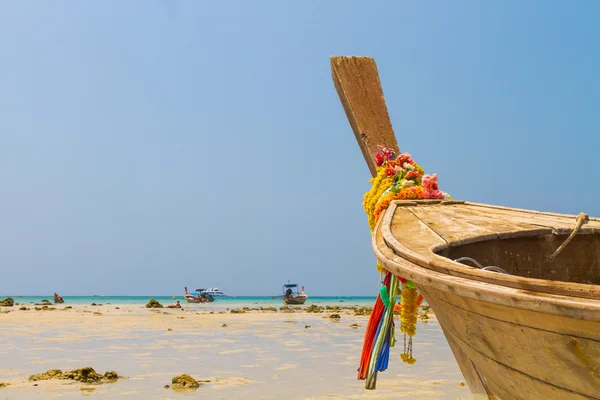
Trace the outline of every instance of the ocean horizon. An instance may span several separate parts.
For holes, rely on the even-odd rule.
[[[225,306],[237,307],[249,305],[268,306],[284,305],[282,298],[272,298],[272,296],[238,296],[216,297],[214,303],[205,303],[201,304],[187,303],[183,296],[113,296],[91,295],[89,296],[62,296],[66,305],[91,305],[92,303],[113,304],[117,305],[122,304],[146,304],[152,297],[164,305],[167,305],[178,300],[183,304],[190,306],[203,306],[219,304]],[[327,304],[346,303],[350,306],[372,306],[377,297],[373,296],[314,296],[308,298],[305,305],[316,304]],[[45,299],[53,303],[53,295],[40,296],[38,295],[18,296],[12,295],[0,296],[0,300],[11,296],[17,303],[24,304],[32,304],[39,303]]]

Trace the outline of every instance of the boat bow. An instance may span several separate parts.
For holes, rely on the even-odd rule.
[[[593,218],[583,221],[575,216],[457,201],[420,200],[416,201],[394,201],[379,218],[373,232],[372,244],[377,259],[387,271],[413,282],[434,311],[470,389],[476,397],[507,400],[550,399],[600,399],[600,241],[600,219]],[[331,57],[331,66],[334,83],[355,136],[372,174],[377,174],[375,159],[379,144],[398,152],[398,147],[389,119],[375,62],[371,57]],[[456,260],[471,258],[483,266],[491,266],[496,272],[466,265]]]

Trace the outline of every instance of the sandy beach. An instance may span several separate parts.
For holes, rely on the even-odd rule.
[[[209,399],[393,399],[465,399],[471,398],[436,319],[431,313],[428,320],[419,322],[414,348],[417,363],[411,366],[400,361],[401,342],[393,349],[389,369],[379,375],[377,390],[368,392],[356,377],[364,331],[369,316],[357,315],[353,309],[325,310],[319,313],[305,312],[306,306],[288,310],[249,310],[238,313],[231,310],[211,311],[195,305],[183,304],[183,309],[148,309],[139,304],[121,305],[52,305],[45,309],[35,310],[35,306],[27,304],[28,310],[19,310],[23,306],[3,307],[0,317],[0,382],[8,385],[0,389],[0,399],[17,399],[78,398],[89,395],[99,399],[129,398],[174,399],[193,396]],[[112,383],[92,385],[66,380],[29,381],[27,377],[53,369],[70,370],[90,366],[100,373],[115,371],[124,378]],[[198,389],[191,391],[175,391],[170,386],[172,377],[186,373],[203,383]],[[340,314],[340,319],[329,318],[332,313]]]

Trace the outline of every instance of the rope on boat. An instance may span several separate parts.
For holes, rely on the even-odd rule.
[[[553,261],[578,233],[583,224],[589,221],[589,215],[582,212],[576,218],[576,224],[573,230],[569,236],[563,243],[553,254],[548,257],[546,261],[549,262]]]
[[[470,257],[461,257],[459,258],[454,260],[455,262],[470,261],[478,266],[480,269],[488,271],[494,271],[506,274],[508,274],[506,271],[499,267],[495,266],[487,266],[485,267],[480,263],[476,260]]]
[[[506,271],[499,267],[495,266],[488,266],[481,269],[487,271],[487,270],[499,272],[506,274],[509,274]]]
[[[484,267],[483,265],[476,260],[470,257],[461,257],[459,258],[454,260],[455,262],[470,261],[475,264],[481,269],[485,268]]]

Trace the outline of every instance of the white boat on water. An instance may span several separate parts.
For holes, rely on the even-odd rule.
[[[230,296],[226,294],[221,290],[220,289],[215,287],[216,288],[200,289],[196,289],[196,293],[197,292],[201,294],[206,294],[211,296],[214,298],[230,297]]]

